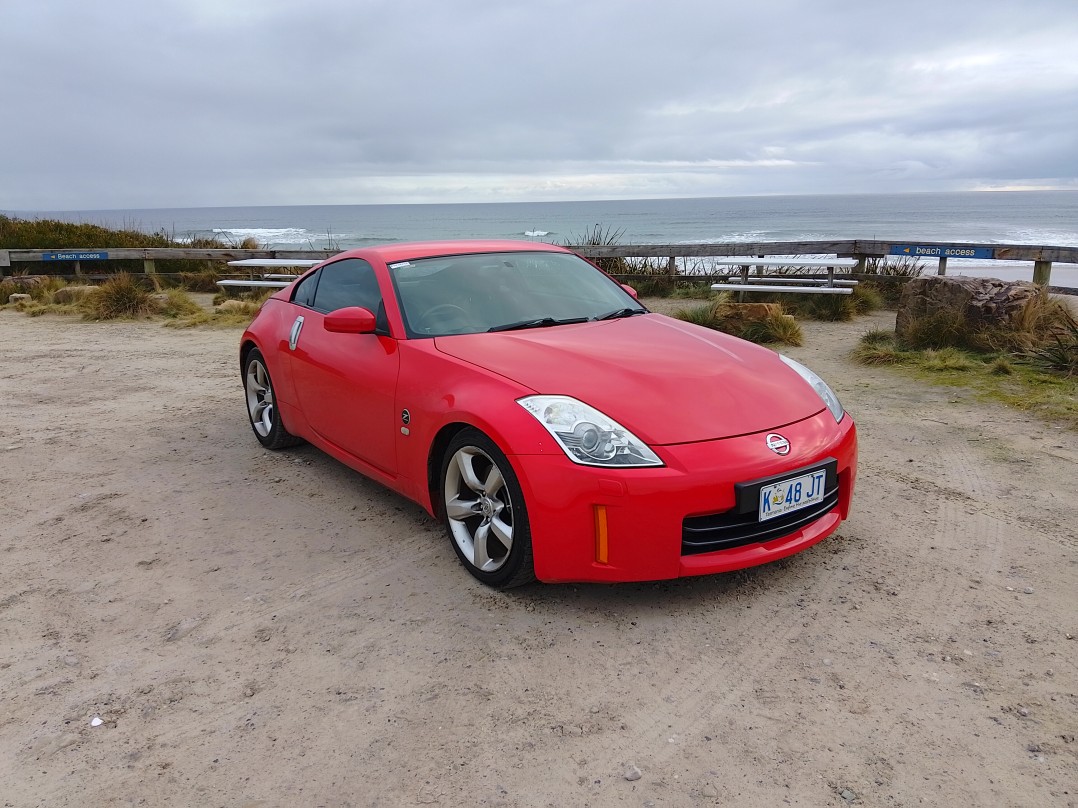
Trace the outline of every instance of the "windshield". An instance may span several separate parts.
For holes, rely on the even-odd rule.
[[[463,255],[422,259],[391,264],[390,268],[409,337],[441,336],[549,326],[646,313],[645,309],[616,282],[584,260],[572,254],[551,252],[519,252]]]

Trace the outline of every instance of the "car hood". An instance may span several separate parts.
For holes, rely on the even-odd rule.
[[[663,445],[717,439],[772,429],[810,417],[825,408],[817,393],[771,351],[722,333],[660,315],[650,314],[615,320],[509,332],[438,337],[435,342],[438,351],[496,373],[541,393],[572,396],[604,412],[651,445]]]

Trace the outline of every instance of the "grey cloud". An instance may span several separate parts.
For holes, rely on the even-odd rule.
[[[19,111],[17,124],[1,127],[0,210],[239,204],[549,198],[955,189],[1036,180],[1073,187],[1076,173],[1072,133],[1078,129],[1078,70],[1070,53],[1078,35],[1078,9],[1071,0],[908,2],[893,6],[848,0],[729,2],[498,2],[494,0],[288,3],[277,0],[169,0],[162,2],[9,0],[0,12],[8,34],[0,60],[5,108]]]

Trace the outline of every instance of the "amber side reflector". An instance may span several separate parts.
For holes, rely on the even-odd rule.
[[[594,505],[595,523],[595,558],[596,562],[605,564],[608,563],[608,535],[607,512],[605,505]]]

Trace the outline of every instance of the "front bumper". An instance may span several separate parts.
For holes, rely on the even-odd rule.
[[[856,429],[849,414],[838,425],[826,409],[815,416],[777,430],[791,442],[790,454],[781,458],[765,446],[766,432],[700,443],[653,447],[667,465],[661,468],[609,469],[580,466],[559,455],[517,455],[510,457],[523,488],[530,521],[536,577],[547,582],[587,581],[606,582],[656,580],[729,571],[774,561],[798,552],[828,537],[848,515],[856,472]],[[685,520],[698,525],[700,518],[732,511],[737,506],[735,484],[816,466],[830,459],[836,460],[837,486],[831,506],[818,509],[818,516],[804,524],[792,524],[789,531],[712,552],[697,552],[683,545]]]

